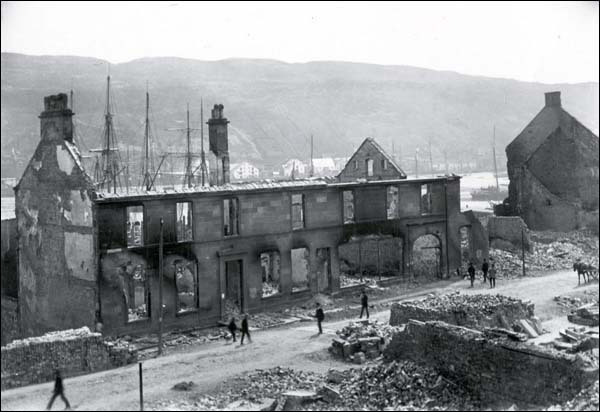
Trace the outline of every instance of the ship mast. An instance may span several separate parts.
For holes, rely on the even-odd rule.
[[[189,188],[193,187],[192,186],[192,180],[193,176],[192,169],[191,140],[190,134],[189,113],[189,102],[187,105],[187,115],[186,138],[187,145],[186,152],[186,164],[184,182],[184,186],[186,183]]]
[[[145,126],[144,143],[144,148],[142,168],[142,187],[147,191],[153,190],[152,189],[154,181],[153,174],[153,167],[151,163],[150,146],[150,134],[149,111],[149,97],[148,86],[147,84],[146,97]]]
[[[204,147],[203,120],[203,100],[201,97],[201,120],[200,124],[201,136],[201,186],[204,187],[206,183],[207,179],[207,171],[205,155]]]
[[[100,167],[96,178],[100,189],[106,189],[110,190],[112,185],[114,194],[120,186],[120,181],[118,177],[120,173],[120,160],[118,150],[116,146],[116,134],[114,128],[110,104],[110,74],[107,78],[106,105],[104,131],[104,147],[99,150],[93,150],[101,152]]]

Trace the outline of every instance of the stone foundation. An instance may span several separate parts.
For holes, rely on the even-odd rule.
[[[442,375],[467,389],[484,402],[491,402],[508,400],[521,406],[528,405],[545,405],[562,402],[572,398],[587,384],[598,379],[598,367],[590,365],[579,356],[562,353],[544,347],[503,339],[487,339],[481,332],[441,322],[427,322],[411,321],[404,330],[395,334],[385,351],[385,357],[389,360],[406,359],[434,368]]]
[[[20,386],[51,381],[54,379],[54,369],[60,369],[63,377],[67,377],[109,369],[125,365],[136,361],[137,356],[126,348],[118,348],[105,343],[100,333],[92,333],[86,328],[76,329],[13,342],[9,345],[1,348],[1,390]]]

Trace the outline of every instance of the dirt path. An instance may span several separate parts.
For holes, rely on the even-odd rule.
[[[324,335],[315,336],[316,326],[313,322],[297,323],[284,327],[254,332],[252,344],[242,346],[220,342],[188,347],[186,351],[181,351],[143,362],[144,378],[144,398],[146,405],[160,400],[180,398],[208,392],[230,377],[247,371],[282,366],[319,372],[324,372],[331,367],[351,367],[330,357],[327,350],[335,331],[344,325],[348,320],[325,324]],[[139,410],[138,364],[121,368],[78,377],[65,379],[66,395],[76,410]],[[457,281],[438,291],[460,290],[466,293],[499,293],[534,301],[537,315],[545,321],[558,315],[552,297],[576,290],[599,288],[597,282],[578,288],[576,278],[572,272],[558,272],[542,277],[498,281],[496,289],[490,289],[480,283],[473,289],[467,289],[468,281]],[[44,408],[51,394],[52,382],[9,390],[1,392],[1,410],[39,410]],[[196,390],[185,394],[169,390],[173,385],[182,381],[192,381],[196,383]],[[385,321],[389,320],[389,311],[382,311],[371,317]],[[57,400],[54,409],[62,408],[62,402]]]

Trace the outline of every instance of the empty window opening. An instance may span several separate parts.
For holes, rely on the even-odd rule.
[[[302,194],[292,194],[292,230],[300,229],[304,228],[304,198]]]
[[[309,271],[309,250],[306,248],[291,249],[292,280],[292,292],[296,292],[309,289],[309,281],[308,277]]]
[[[331,291],[331,257],[330,248],[320,248],[316,250],[317,268],[317,292]]]
[[[411,260],[412,268],[412,273],[415,278],[441,278],[441,242],[437,236],[429,234],[419,237],[413,244]]]
[[[432,205],[431,188],[431,184],[427,183],[428,184],[422,184],[421,187],[421,214],[425,215],[426,214],[431,214],[432,212]]]
[[[387,170],[388,166],[388,164],[387,159],[382,159],[381,162],[381,166],[383,170]]]
[[[387,219],[394,219],[398,218],[398,205],[399,199],[398,188],[394,186],[387,186]]]
[[[269,252],[264,252],[260,254],[260,259],[262,271],[262,297],[264,298],[276,295],[281,293],[280,275],[281,271],[281,261],[279,251],[271,251]]]
[[[366,162],[367,176],[373,176],[373,160],[371,159],[367,159]]]
[[[243,301],[242,281],[243,271],[243,260],[234,260],[225,262],[225,273],[226,293],[225,300],[226,298],[225,306],[228,313],[227,318],[231,314],[239,313],[240,311],[244,310]],[[227,319],[228,322],[231,319]]]
[[[177,292],[177,313],[183,313],[197,310],[198,306],[198,300],[197,291],[198,289],[197,274],[195,262],[182,259],[178,259],[173,262],[175,273],[175,281]]]
[[[354,222],[354,198],[353,191],[349,190],[343,192],[343,211],[344,223],[350,223]]]
[[[338,247],[340,278],[340,287],[349,287],[361,284],[369,284],[375,282],[383,277],[397,276],[402,274],[402,256],[403,240],[399,237],[393,237],[389,235],[368,235],[366,236],[354,236],[346,243],[340,244]]]
[[[127,247],[142,246],[143,244],[143,206],[132,206],[126,208],[127,218]]]
[[[230,199],[224,199],[223,203],[224,231],[224,236],[233,236],[239,234],[239,215],[238,198],[232,198]]]
[[[149,288],[147,275],[145,266],[141,264],[133,264],[130,260],[126,264],[121,266],[118,270],[124,282],[125,291],[125,299],[128,312],[128,322],[146,319],[149,317],[149,310],[148,306],[149,300]]]
[[[359,169],[359,162],[358,160],[354,160],[354,169],[357,170]]]
[[[192,221],[192,206],[191,202],[180,202],[176,204],[177,211],[176,212],[177,220],[176,224],[177,240],[179,242],[185,241],[189,241],[193,240]]]

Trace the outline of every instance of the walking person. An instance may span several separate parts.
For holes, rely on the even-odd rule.
[[[60,396],[64,403],[65,403],[66,409],[70,409],[70,405],[67,399],[64,394],[64,388],[62,379],[60,371],[57,368],[55,371],[55,383],[53,395],[47,406],[46,410],[50,410],[55,399]]]
[[[474,287],[475,273],[475,269],[472,262],[469,262],[468,272],[470,280],[471,286],[469,287],[473,288]]]
[[[318,323],[319,335],[323,333],[322,330],[322,323],[324,319],[324,313],[321,307],[320,303],[317,302],[316,305],[317,309],[316,310],[315,316],[317,320]]]
[[[368,297],[365,290],[363,289],[361,297],[361,311],[359,319],[360,318],[361,319],[363,315],[363,313],[366,309],[366,318],[369,319],[368,301]]]
[[[489,266],[489,265],[486,259],[484,257],[483,261],[482,268],[481,267],[483,274],[483,283],[486,283],[488,274]]]
[[[231,334],[232,334],[233,342],[236,342],[236,335],[235,333],[238,328],[235,322],[235,317],[232,317],[230,322],[228,326],[228,328]]]
[[[251,338],[249,333],[248,316],[247,314],[244,314],[244,317],[241,323],[241,345],[245,344],[244,343],[244,336],[247,336],[249,344],[250,342],[251,344]]]
[[[496,274],[495,263],[492,263],[491,270],[490,268],[489,274],[489,278],[490,288],[495,288],[496,280]]]

